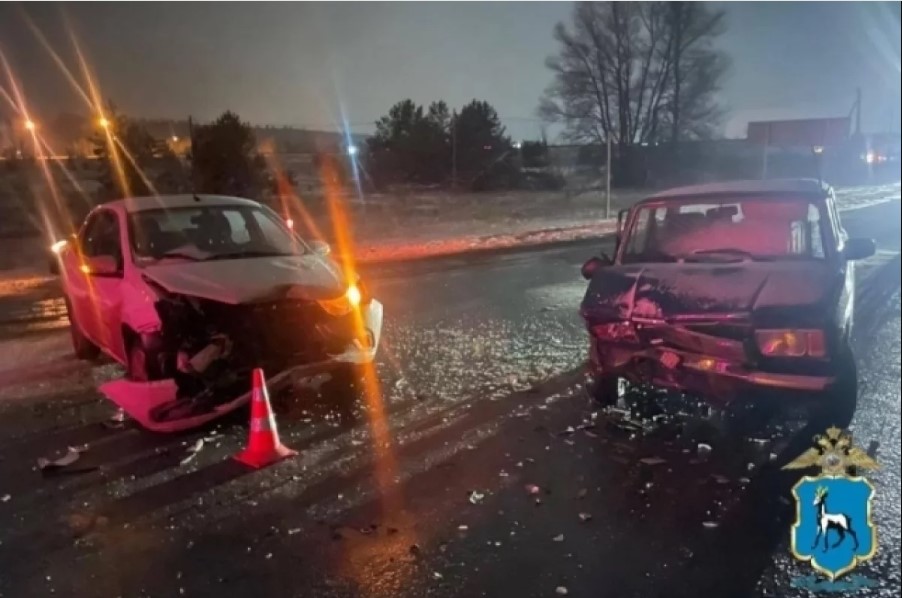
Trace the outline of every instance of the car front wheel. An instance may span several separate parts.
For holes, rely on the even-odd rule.
[[[129,335],[130,338],[127,344],[127,375],[130,380],[138,382],[144,382],[162,379],[163,377],[161,369],[154,358],[153,348],[149,348],[140,335]]]
[[[586,389],[590,397],[599,405],[604,407],[611,406],[616,404],[620,394],[620,385],[618,376],[607,374],[597,374],[586,382]]]
[[[101,350],[82,333],[79,323],[77,322],[76,315],[67,296],[65,302],[69,322],[70,336],[74,353],[77,358],[83,360],[92,360],[97,358]]]
[[[857,366],[851,348],[845,343],[837,359],[836,383],[825,392],[812,414],[812,418],[818,427],[823,428],[834,426],[843,429],[847,428],[852,420],[857,407],[858,391],[858,383]]]

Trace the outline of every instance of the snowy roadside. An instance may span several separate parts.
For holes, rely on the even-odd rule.
[[[484,207],[471,202],[462,208],[458,205],[452,218],[442,211],[428,221],[400,218],[389,227],[373,226],[372,220],[381,220],[380,216],[373,215],[368,222],[366,217],[357,228],[355,256],[358,263],[367,263],[411,260],[475,252],[534,246],[589,239],[615,232],[615,220],[604,218],[599,199],[581,200],[565,205],[543,198],[543,202],[535,202],[518,214],[516,210],[506,216],[485,213]],[[0,256],[6,256],[6,262],[0,261],[0,297],[21,293],[24,287],[38,286],[53,278],[46,270],[46,256],[40,239],[0,240]],[[902,185],[898,184],[837,189],[837,204],[840,211],[854,210],[887,201],[899,201]],[[616,197],[615,208],[631,203],[645,194],[631,191],[626,198]],[[565,219],[559,216],[563,211],[569,215]],[[472,219],[465,218],[472,209]],[[518,204],[524,209],[525,201]]]

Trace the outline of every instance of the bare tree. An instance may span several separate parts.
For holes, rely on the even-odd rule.
[[[721,113],[714,100],[713,95],[719,88],[719,81],[729,65],[725,56],[712,48],[712,41],[725,30],[723,11],[712,10],[706,4],[677,1],[668,4],[667,24],[672,37],[670,62],[672,66],[672,98],[668,112],[671,132],[670,141],[675,144],[683,137],[703,137],[709,134],[719,120]]]
[[[714,94],[727,63],[712,47],[711,41],[722,31],[722,13],[692,6],[675,10],[665,2],[603,2],[577,4],[571,28],[559,22],[553,34],[561,46],[559,55],[548,58],[547,65],[554,73],[554,80],[540,102],[539,113],[545,119],[564,123],[566,138],[579,142],[602,142],[610,138],[622,148],[631,144],[707,134],[718,115]]]

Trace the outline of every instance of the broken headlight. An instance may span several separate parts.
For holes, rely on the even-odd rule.
[[[807,330],[774,329],[770,330],[759,330],[754,334],[761,354],[767,357],[825,357],[826,353],[825,348],[824,334],[822,330]]]
[[[591,330],[594,336],[601,340],[621,342],[637,342],[638,338],[631,322],[615,322],[592,326]]]
[[[361,288],[358,284],[350,284],[344,293],[336,299],[326,300],[322,300],[317,303],[330,315],[337,316],[345,315],[353,309],[358,307],[364,300],[364,294]]]

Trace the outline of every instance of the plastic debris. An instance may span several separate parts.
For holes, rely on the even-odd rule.
[[[475,505],[480,503],[485,499],[485,494],[474,490],[469,493],[468,499],[470,503]]]
[[[592,519],[592,515],[588,513],[582,512],[581,511],[578,516],[581,522],[587,522],[591,520]]]
[[[556,595],[565,596],[569,594],[567,587],[563,586],[557,586],[555,590]]]
[[[707,529],[713,529],[719,527],[719,523],[715,521],[704,521],[703,523],[703,527]]]
[[[439,572],[435,571],[434,573],[433,571],[433,578],[437,580],[439,580],[443,579],[443,575]]]
[[[302,530],[299,528],[293,528],[286,531],[289,536],[294,535],[300,532]]]
[[[463,531],[468,531],[468,529],[469,529],[467,525],[462,524],[458,526],[458,531],[465,532]]]
[[[713,449],[712,449],[711,445],[703,443],[699,443],[697,446],[697,454],[700,456],[707,456],[711,453]]]
[[[534,484],[528,484],[525,488],[528,494],[531,495],[537,495],[541,493],[541,488],[538,486]]]
[[[81,453],[86,451],[88,447],[87,445],[79,447],[68,447],[66,454],[57,459],[37,458],[37,467],[42,471],[50,471],[65,468],[77,462],[80,457]]]
[[[204,445],[204,438],[200,438],[187,450],[185,457],[180,460],[180,465],[185,465],[195,458],[202,449]]]
[[[1,502],[5,503],[10,501],[11,499],[11,495],[9,494],[5,494],[1,496],[0,497],[0,502]]]
[[[563,542],[564,540],[564,534],[560,534],[556,536],[551,539],[555,542]]]
[[[740,484],[741,484],[745,485],[750,483],[751,482],[750,478],[746,477],[740,477],[738,480]]]
[[[654,466],[666,463],[668,461],[660,457],[654,456],[656,457],[648,457],[640,459],[640,463],[650,466]]]

